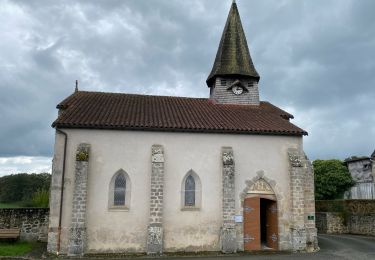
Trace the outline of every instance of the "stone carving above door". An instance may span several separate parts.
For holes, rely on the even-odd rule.
[[[246,192],[249,194],[275,194],[273,190],[269,184],[263,179],[262,178],[258,180],[250,187],[250,189]]]

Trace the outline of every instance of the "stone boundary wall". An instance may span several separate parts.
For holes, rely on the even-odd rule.
[[[316,224],[319,233],[330,234],[346,234],[350,233],[348,227],[345,222],[345,217],[342,213],[336,212],[317,212],[316,215]]]
[[[317,201],[316,204],[317,211],[316,216],[316,224],[319,233],[334,234],[354,234],[375,236],[375,200],[337,200],[335,201]]]
[[[5,208],[0,210],[0,229],[19,228],[21,229],[20,240],[33,241],[47,242],[48,225],[49,217],[49,208]]]

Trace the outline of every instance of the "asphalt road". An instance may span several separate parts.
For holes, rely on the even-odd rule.
[[[362,259],[369,260],[375,260],[375,237],[370,237],[351,235],[319,235],[319,243],[320,251],[316,253],[303,253],[285,254],[259,255],[226,256],[221,258],[224,260],[263,259],[303,259],[307,260],[312,259],[338,259],[345,260],[349,259],[362,260]],[[204,257],[200,258],[195,258],[195,260],[204,260],[217,259],[220,257]],[[175,260],[187,259],[185,258],[171,258]]]
[[[149,259],[158,260],[156,259],[165,260],[186,260],[190,259],[197,260],[210,260],[214,259],[231,260],[240,260],[249,259],[253,260],[262,259],[302,259],[306,260],[313,259],[325,259],[329,260],[333,259],[348,260],[354,259],[355,260],[375,260],[375,237],[371,237],[351,235],[319,235],[319,243],[320,251],[315,253],[280,253],[256,254],[258,255],[250,254],[225,256],[217,256],[191,257],[187,256],[181,257],[169,257],[153,258],[149,257],[143,258],[128,258],[131,259]],[[106,258],[104,259],[108,260],[111,258]]]

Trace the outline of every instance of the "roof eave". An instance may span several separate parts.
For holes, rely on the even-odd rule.
[[[103,130],[118,130],[125,131],[123,130],[132,131],[141,131],[164,132],[176,132],[199,133],[208,133],[231,134],[254,135],[291,136],[307,136],[308,134],[305,130],[300,131],[284,131],[262,130],[247,131],[241,130],[236,130],[214,129],[197,129],[177,128],[163,127],[165,128],[152,127],[148,127],[138,126],[140,127],[132,126],[125,126],[103,125],[90,125],[74,124],[76,125],[68,124],[62,124],[55,121],[52,125],[53,128],[81,129],[94,130],[92,129]]]
[[[213,74],[209,74],[211,75],[207,78],[206,83],[208,87],[212,87],[212,84],[215,80],[215,78],[220,77],[227,77],[240,78],[255,79],[258,83],[260,79],[260,76],[258,75],[241,74],[235,73],[236,74],[222,73],[217,73],[219,74],[214,73]]]

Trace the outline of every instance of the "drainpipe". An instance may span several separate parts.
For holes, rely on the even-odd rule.
[[[66,156],[66,152],[68,136],[67,133],[66,133],[61,130],[56,128],[56,131],[61,134],[65,136],[64,147],[63,164],[62,169],[61,190],[60,199],[59,220],[58,229],[57,248],[57,255],[59,255],[60,249],[61,232],[62,218],[63,203],[64,189],[65,172]]]

